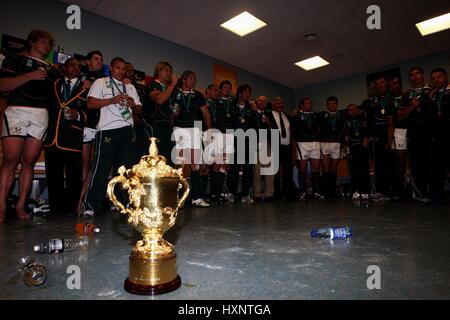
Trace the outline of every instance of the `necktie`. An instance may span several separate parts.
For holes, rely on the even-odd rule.
[[[282,115],[282,114],[283,113],[279,112],[280,123],[281,129],[281,135],[283,139],[287,137],[286,129]]]
[[[68,79],[65,83],[65,97],[66,101],[69,99],[71,90],[71,80]]]

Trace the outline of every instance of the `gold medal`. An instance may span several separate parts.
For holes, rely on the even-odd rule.
[[[382,109],[381,112],[381,114],[385,115],[385,109]]]

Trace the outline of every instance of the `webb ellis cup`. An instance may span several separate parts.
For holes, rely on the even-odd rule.
[[[128,220],[143,236],[143,240],[138,241],[136,245],[132,250],[129,259],[129,276],[125,281],[124,287],[129,293],[144,295],[155,295],[169,292],[177,289],[181,284],[181,279],[177,274],[176,254],[173,245],[163,239],[163,234],[174,226],[179,208],[182,207],[189,193],[189,186],[182,174],[182,169],[175,169],[166,164],[166,158],[157,154],[156,138],[151,138],[150,154],[141,158],[140,162],[131,169],[127,170],[123,166],[118,170],[119,175],[111,180],[108,185],[108,195],[111,201],[121,209],[121,213],[129,215]],[[121,185],[122,189],[128,191],[129,199],[129,205],[126,207],[118,201],[114,193],[115,184]],[[180,199],[179,190],[183,188],[184,192]]]

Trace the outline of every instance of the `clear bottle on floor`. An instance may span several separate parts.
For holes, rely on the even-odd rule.
[[[60,238],[58,239],[52,239],[47,242],[38,244],[34,246],[34,252],[39,253],[55,253],[80,250],[87,248],[89,245],[89,241],[87,238],[73,239],[66,239]]]
[[[25,257],[20,259],[21,267],[19,271],[21,273],[22,279],[25,284],[29,286],[41,286],[46,282],[47,278],[47,272],[46,268],[43,264],[35,262],[33,258],[29,257]]]
[[[78,234],[87,234],[98,233],[100,232],[100,228],[98,228],[95,224],[83,222],[82,222],[75,224],[75,229]]]
[[[347,239],[352,237],[352,227],[343,227],[341,228],[323,228],[311,231],[311,237],[315,238],[334,239]]]

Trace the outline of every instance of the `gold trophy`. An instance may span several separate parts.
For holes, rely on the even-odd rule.
[[[163,239],[163,234],[174,225],[177,217],[178,210],[184,203],[189,193],[189,186],[182,174],[182,169],[175,169],[167,165],[165,157],[158,155],[156,143],[156,138],[151,138],[150,154],[141,158],[140,162],[131,169],[127,170],[123,165],[118,171],[119,175],[109,182],[107,192],[111,201],[121,209],[121,213],[129,215],[128,220],[143,236],[143,240],[138,241],[136,245],[132,250],[129,259],[129,275],[124,284],[125,290],[133,294],[148,295],[155,295],[170,292],[180,287],[181,279],[177,273],[176,254],[173,245]],[[120,184],[123,190],[128,190],[129,204],[127,208],[117,200],[114,190],[116,184]],[[179,191],[184,187],[184,193],[179,200]]]

